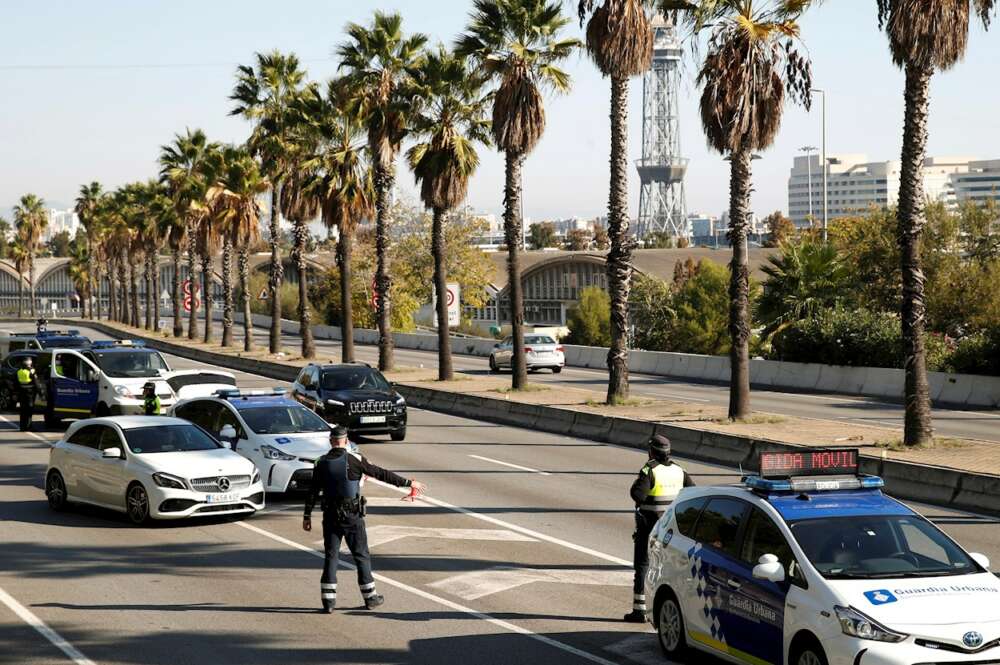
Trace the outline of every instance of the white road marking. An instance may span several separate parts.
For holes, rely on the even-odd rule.
[[[467,600],[474,600],[533,583],[548,583],[582,585],[611,586],[621,587],[630,585],[633,580],[633,573],[629,571],[598,571],[582,569],[494,568],[486,570],[468,572],[431,583],[430,586]]]
[[[492,517],[424,495],[417,500],[469,516],[479,520],[530,536],[536,539],[570,549],[591,556],[632,569],[632,561],[618,557],[567,541],[558,538]],[[372,483],[402,493],[409,492],[408,488],[398,488],[374,479],[368,479]]]
[[[659,647],[654,631],[651,629],[646,632],[633,634],[626,638],[603,648],[618,656],[643,665],[678,665],[673,661],[665,660]]]
[[[20,618],[60,650],[77,665],[97,665],[88,658],[30,611],[0,587],[0,600]]]
[[[553,475],[551,473],[535,469],[490,458],[472,454],[468,457],[504,466],[545,476]]]
[[[614,662],[545,636],[533,632],[527,629],[414,587],[377,573],[372,576],[378,581],[387,585],[410,593],[453,610],[490,623],[513,633],[522,635],[552,647],[600,665],[618,665]],[[266,530],[243,522],[238,522],[236,525],[280,543],[319,558],[324,558],[323,553],[294,541],[290,540]],[[345,561],[339,563],[349,569],[356,569],[352,563]],[[92,665],[88,660],[87,665]]]

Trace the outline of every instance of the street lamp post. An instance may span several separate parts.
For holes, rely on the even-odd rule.
[[[815,146],[805,146],[799,149],[807,155],[807,169],[808,191],[808,200],[809,218],[812,219],[814,214],[813,206],[812,185],[811,162],[811,153],[817,150]]]
[[[826,91],[822,89],[812,89],[812,92],[820,94],[822,97],[821,112],[822,116],[822,141],[821,145],[823,172],[823,214],[822,237],[824,244],[828,239],[828,177],[829,167],[827,159],[826,144]]]

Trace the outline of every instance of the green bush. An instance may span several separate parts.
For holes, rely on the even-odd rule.
[[[567,344],[587,346],[610,346],[610,300],[606,291],[599,287],[587,287],[581,291],[579,303],[568,312],[567,325],[570,331],[562,341]]]
[[[959,340],[947,363],[947,370],[958,373],[1000,376],[1000,326],[996,326],[984,331],[968,336]]]
[[[695,274],[682,285],[673,297],[675,320],[669,335],[669,350],[676,352],[711,355],[722,355],[729,352],[730,338],[728,329],[729,305],[729,269],[725,266],[704,260],[699,263]],[[755,290],[751,287],[753,300]]]

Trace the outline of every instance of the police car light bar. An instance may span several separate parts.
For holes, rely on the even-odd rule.
[[[770,493],[781,492],[805,492],[862,489],[880,489],[884,487],[884,480],[878,476],[860,475],[862,476],[833,478],[823,477],[794,477],[786,479],[770,479],[757,476],[749,476],[743,479],[744,485],[752,490]]]
[[[145,342],[141,340],[121,339],[123,340],[99,340],[92,342],[91,347],[93,349],[103,349],[119,347],[145,347]]]
[[[241,391],[238,389],[220,389],[212,393],[222,399],[228,399],[237,398],[241,396]]]

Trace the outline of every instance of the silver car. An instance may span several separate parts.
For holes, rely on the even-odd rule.
[[[527,369],[531,371],[547,368],[551,369],[553,373],[560,373],[565,365],[564,347],[553,338],[547,335],[527,334],[524,339],[524,350]],[[490,373],[497,373],[503,368],[510,368],[512,363],[513,351],[512,337],[508,337],[501,342],[495,345],[489,359]]]

